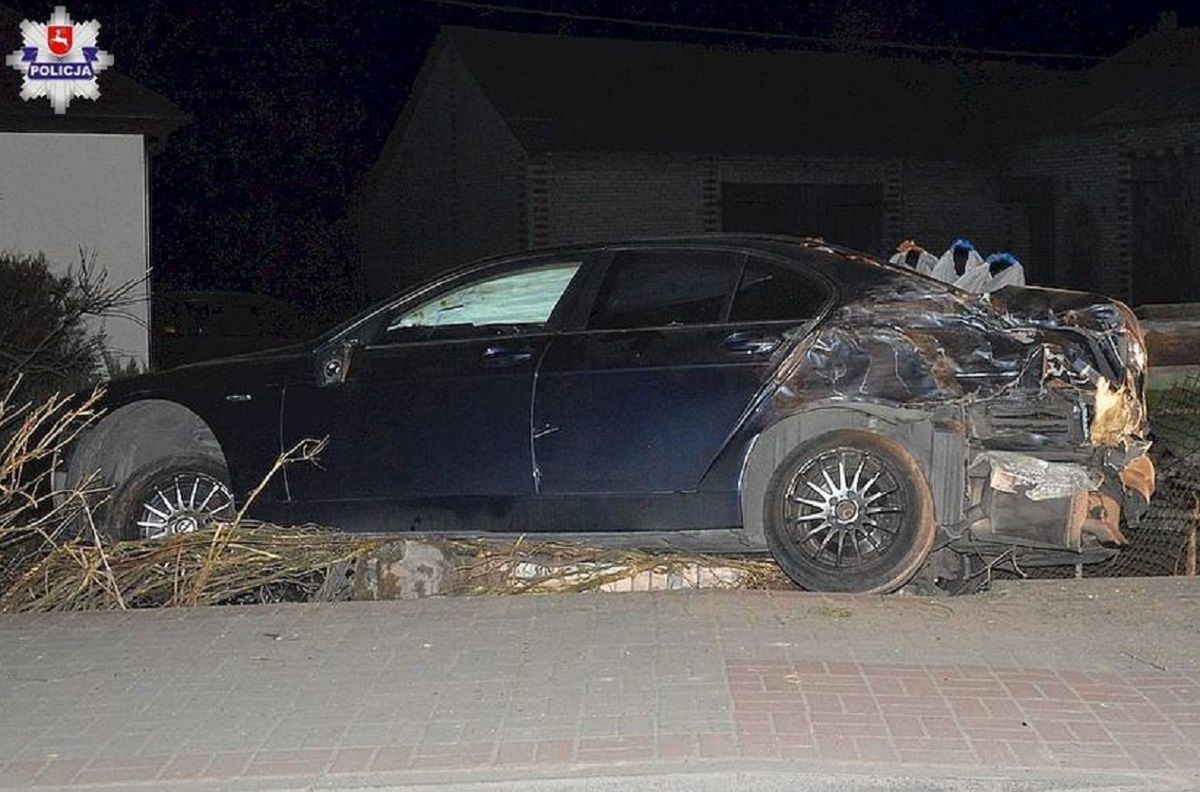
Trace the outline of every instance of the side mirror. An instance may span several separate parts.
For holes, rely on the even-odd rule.
[[[332,349],[324,350],[318,361],[318,369],[319,385],[323,387],[344,383],[348,376],[355,348],[361,345],[357,339],[346,339]]]

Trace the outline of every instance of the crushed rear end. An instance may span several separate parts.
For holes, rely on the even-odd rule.
[[[990,559],[1003,556],[1030,566],[1090,563],[1108,559],[1127,543],[1122,524],[1143,514],[1155,489],[1155,470],[1150,458],[1144,391],[1147,365],[1144,337],[1133,312],[1119,302],[1095,294],[1031,287],[1008,287],[985,296],[971,295],[907,270],[809,240],[805,245],[833,255],[829,270],[846,284],[846,300],[802,342],[781,370],[771,407],[778,416],[842,406],[870,415],[867,426],[902,440],[925,468],[936,506],[940,546]]]
[[[968,405],[965,414],[970,445],[965,530],[955,542],[956,548],[993,554],[1003,546],[1021,545],[1024,564],[1103,561],[1127,542],[1121,527],[1122,517],[1135,518],[1144,511],[1155,489],[1155,470],[1150,458],[1144,390],[1147,364],[1143,334],[1133,314],[1124,304],[1089,294],[1032,288],[1004,290],[991,295],[991,307],[1012,335],[1028,340],[1031,350],[1010,386]]]

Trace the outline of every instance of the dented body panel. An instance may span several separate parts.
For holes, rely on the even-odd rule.
[[[1100,560],[1126,542],[1119,526],[1122,509],[1136,517],[1153,494],[1153,466],[1147,456],[1144,341],[1132,312],[1124,305],[1093,294],[1012,286],[983,298],[966,294],[906,271],[895,273],[858,255],[810,242],[806,245],[826,253],[828,266],[842,268],[846,294],[840,306],[783,360],[760,409],[743,428],[748,437],[791,417],[842,406],[844,416],[859,411],[877,416],[870,428],[901,437],[925,468],[933,490],[943,538],[958,549],[997,552],[1010,545],[1038,549],[1033,562],[1062,563],[1055,550],[1080,560]],[[754,476],[776,467],[787,447],[809,434],[801,430],[756,464],[753,449],[746,454]],[[925,425],[928,430],[915,434],[911,427]]]

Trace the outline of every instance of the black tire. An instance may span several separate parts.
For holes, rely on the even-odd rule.
[[[108,539],[118,541],[156,537],[147,534],[151,529],[138,525],[147,509],[146,500],[159,497],[155,492],[156,488],[167,491],[167,496],[174,500],[173,484],[182,484],[181,508],[186,504],[192,492],[190,482],[197,482],[198,490],[192,506],[200,505],[212,484],[219,484],[222,489],[203,508],[181,509],[177,524],[180,530],[193,530],[205,528],[218,519],[231,519],[235,514],[233,501],[230,492],[229,475],[224,465],[210,457],[202,455],[178,455],[152,462],[135,471],[116,491],[106,510],[100,527]],[[153,500],[163,512],[170,511],[161,503]],[[188,517],[193,517],[195,524],[189,526]]]
[[[960,553],[947,547],[931,552],[926,562],[904,587],[904,592],[919,596],[962,596],[978,593],[986,583],[985,564],[982,558],[974,554]]]
[[[766,539],[771,552],[785,573],[798,585],[807,590],[827,592],[884,593],[898,590],[919,570],[930,552],[936,531],[932,494],[918,462],[896,440],[867,431],[846,428],[823,435],[798,446],[777,468],[768,487],[764,511]]]

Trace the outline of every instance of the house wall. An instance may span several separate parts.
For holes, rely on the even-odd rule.
[[[1025,175],[1049,178],[1052,182],[1055,217],[1055,243],[1056,281],[1062,285],[1093,289],[1126,300],[1134,293],[1130,282],[1137,277],[1137,262],[1133,260],[1131,189],[1131,157],[1200,144],[1200,121],[1182,121],[1123,128],[1097,128],[1066,135],[1051,136],[1020,147],[1011,155],[1006,172],[1013,175]]]
[[[1007,172],[1015,176],[1035,176],[1049,179],[1052,185],[1055,217],[1054,255],[1054,281],[1060,285],[1092,289],[1120,296],[1125,290],[1126,273],[1122,272],[1120,224],[1122,211],[1118,201],[1120,157],[1116,134],[1108,129],[1087,132],[1041,139],[1022,146],[1010,155]]]
[[[934,157],[715,155],[682,152],[524,151],[448,40],[430,61],[428,84],[415,97],[404,133],[377,169],[364,235],[366,267],[377,283],[401,283],[477,256],[521,248],[629,237],[722,231],[722,183],[882,186],[878,255],[885,254],[901,239],[913,238],[937,254],[956,236],[968,236],[984,254],[1006,248],[1023,260],[1031,283],[1093,289],[1128,299],[1138,271],[1132,239],[1136,218],[1145,215],[1133,186],[1137,158],[1155,149],[1194,146],[1200,139],[1200,120],[1152,125],[1125,109],[1121,127],[1084,127],[980,154],[974,162],[940,160]],[[827,195],[868,195],[868,190],[777,190],[810,207]],[[761,205],[754,191],[744,191],[741,218]]]
[[[1196,128],[1183,125],[1118,133],[1105,130],[1044,139],[1020,147],[1004,162],[959,162],[924,158],[719,156],[673,153],[550,152],[526,157],[505,127],[490,131],[485,124],[471,144],[458,147],[479,153],[471,179],[455,175],[453,133],[446,120],[455,113],[442,107],[440,120],[434,111],[418,112],[412,127],[419,140],[405,146],[414,161],[391,172],[400,208],[377,201],[384,214],[375,222],[387,252],[372,255],[393,278],[399,260],[424,263],[410,270],[426,274],[476,257],[514,249],[632,237],[713,232],[721,229],[721,184],[730,182],[818,184],[883,184],[886,203],[881,221],[884,253],[898,240],[911,237],[938,254],[957,236],[968,236],[982,252],[1010,249],[1025,261],[1031,282],[1092,289],[1123,297],[1130,289],[1128,152],[1192,139]],[[1006,179],[1048,184],[1051,245],[1038,250],[1026,207],[1005,190]]]
[[[424,87],[413,99],[406,125],[399,126],[386,145],[383,157],[371,175],[364,206],[361,235],[364,283],[371,298],[384,298],[403,286],[417,283],[437,273],[480,257],[524,248],[524,202],[525,172],[524,151],[451,45],[447,43],[428,67]]]
[[[529,237],[534,247],[620,238],[671,234],[700,233],[706,230],[705,179],[711,179],[707,158],[687,155],[581,153],[550,153],[538,157],[530,166],[530,186]]]
[[[924,159],[906,159],[903,166],[902,213],[900,238],[912,238],[935,255],[940,255],[957,236],[969,238],[984,255],[999,250],[1011,250],[1021,257],[1028,244],[1021,228],[1010,228],[998,190],[999,167],[977,163],[966,163]]]
[[[149,339],[146,273],[148,259],[146,162],[142,135],[123,135],[46,133],[0,133],[0,249],[31,254],[44,253],[59,273],[80,266],[80,248],[96,256],[96,265],[106,271],[109,285],[137,282],[126,308],[129,318],[107,317],[92,322],[93,327],[106,333],[110,351],[118,358],[135,359],[144,366],[148,363]]]
[[[1021,232],[1006,221],[998,189],[999,167],[912,159],[843,156],[833,157],[705,156],[692,154],[560,152],[530,158],[529,240],[539,246],[628,237],[720,231],[721,183],[879,184],[885,188],[880,230],[886,246],[882,253],[905,237],[912,237],[939,254],[955,236],[969,235],[983,251],[1021,246]]]

